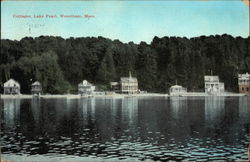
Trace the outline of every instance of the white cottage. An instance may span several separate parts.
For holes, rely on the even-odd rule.
[[[19,83],[13,79],[12,79],[8,80],[8,81],[4,83],[4,94],[20,94],[20,88],[21,88]]]
[[[86,80],[83,80],[82,82],[78,84],[78,90],[79,94],[84,95],[89,95],[93,94],[93,93],[95,90],[95,86],[94,86]]]
[[[204,77],[205,85],[205,93],[211,94],[215,94],[224,93],[224,83],[219,81],[219,77],[217,76],[206,76]]]
[[[39,81],[34,82],[31,86],[31,93],[34,95],[41,95],[42,91],[42,87]]]
[[[132,77],[131,73],[129,73],[129,77],[121,77],[120,83],[121,85],[121,92],[124,93],[131,94],[138,93],[139,89],[138,91],[138,82],[137,78],[133,77]]]
[[[186,93],[187,93],[187,88],[185,88],[179,85],[175,85],[170,87],[169,92],[170,96],[181,96]]]

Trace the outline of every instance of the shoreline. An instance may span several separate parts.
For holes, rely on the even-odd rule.
[[[170,95],[166,94],[150,93],[151,94],[147,93],[149,94],[134,94],[130,95],[126,94],[113,94],[95,95],[86,95],[82,96],[78,94],[61,94],[45,95],[41,95],[38,97],[34,96],[30,94],[26,94],[12,95],[7,95],[1,94],[1,97],[2,99],[13,98],[27,99],[34,98],[73,98],[71,99],[76,98],[116,98],[133,97],[167,97]]]
[[[210,94],[202,92],[186,92],[188,93],[184,93],[180,96],[187,97],[192,97],[190,96],[197,97],[210,97],[208,96],[215,97],[234,97],[247,96],[246,94],[238,93],[226,92],[218,94]]]
[[[50,99],[57,98],[65,98],[69,99],[86,98],[117,98],[136,97],[178,97],[236,97],[247,96],[246,94],[236,93],[225,93],[214,95],[207,94],[203,92],[199,93],[200,92],[188,92],[190,93],[185,93],[178,95],[173,95],[173,96],[166,94],[154,93],[136,94],[130,94],[132,95],[124,94],[113,94],[95,95],[86,95],[82,96],[78,94],[65,94],[59,95],[61,94],[45,95],[41,95],[38,97],[37,97],[30,94],[9,95],[1,94],[1,99],[6,99],[17,98],[24,99],[41,98],[45,98],[47,99],[52,98]]]

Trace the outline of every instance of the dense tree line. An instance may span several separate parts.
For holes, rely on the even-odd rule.
[[[3,92],[3,83],[8,79],[13,78],[21,84],[21,93],[30,93],[30,84],[36,80],[41,81],[45,93],[73,93],[77,91],[77,84],[85,79],[97,85],[99,89],[108,90],[110,81],[118,81],[121,76],[128,76],[129,71],[138,78],[140,89],[152,92],[168,92],[168,88],[176,83],[187,87],[189,91],[202,91],[204,88],[204,75],[208,75],[212,73],[219,76],[221,81],[225,82],[225,88],[229,91],[237,91],[237,74],[241,72],[245,72],[250,70],[250,38],[233,37],[229,35],[203,36],[189,39],[177,37],[165,37],[161,38],[155,37],[150,44],[143,42],[136,44],[132,42],[127,43],[123,43],[118,40],[113,41],[102,37],[94,38],[93,37],[64,39],[60,37],[42,36],[36,38],[26,37],[19,41],[5,40],[1,40],[0,78],[1,92]]]

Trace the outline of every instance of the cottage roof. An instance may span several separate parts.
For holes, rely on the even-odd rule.
[[[174,85],[174,86],[169,87],[171,88],[184,88],[182,86],[178,85]]]
[[[110,85],[114,86],[120,84],[117,82],[110,82]]]
[[[177,85],[173,85],[175,86],[170,86],[174,88],[182,87],[183,86]]]
[[[129,77],[121,77],[120,80],[122,82],[138,82],[136,77],[132,77],[130,70],[129,73]]]
[[[239,79],[250,79],[250,74],[248,73],[244,74],[240,74],[238,75]]]
[[[83,80],[82,82],[77,85],[79,86],[94,86],[86,80]]]
[[[13,79],[9,79],[8,81],[4,83],[4,87],[20,87],[20,84],[16,81]]]
[[[129,82],[129,81],[133,82],[137,82],[137,78],[133,77],[121,77],[121,82]]]
[[[207,76],[204,76],[205,81],[219,81],[219,76],[205,75]]]
[[[32,85],[33,86],[37,85],[41,85],[39,81],[35,81]]]

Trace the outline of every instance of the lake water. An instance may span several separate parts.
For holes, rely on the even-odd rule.
[[[48,157],[68,156],[126,160],[130,159],[139,160],[145,160],[150,159],[154,161],[181,160],[194,160],[198,161],[215,160],[238,160],[247,159],[247,148],[250,141],[250,98],[246,97],[175,97],[171,98],[165,97],[127,97],[123,98],[92,98],[70,99],[2,99],[1,132],[1,150],[3,154],[8,156],[21,155],[31,156],[36,155]]]

